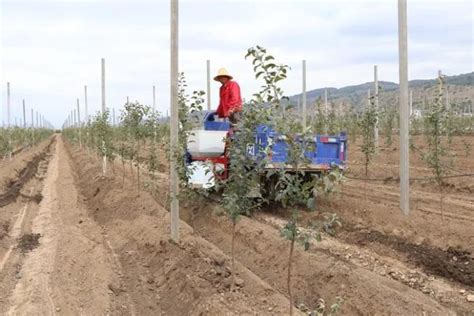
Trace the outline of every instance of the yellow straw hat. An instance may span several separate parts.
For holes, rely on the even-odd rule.
[[[220,68],[218,71],[217,75],[214,78],[215,81],[218,81],[218,78],[222,76],[228,77],[229,79],[233,79],[233,77],[228,73],[227,69],[223,68]]]

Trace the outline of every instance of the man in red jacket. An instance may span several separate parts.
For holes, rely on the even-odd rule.
[[[239,120],[242,109],[242,101],[240,93],[240,88],[237,82],[233,81],[233,77],[229,75],[229,74],[225,68],[220,68],[217,75],[214,79],[222,84],[220,88],[220,100],[219,105],[216,112],[220,118],[229,118],[230,122],[234,125]]]

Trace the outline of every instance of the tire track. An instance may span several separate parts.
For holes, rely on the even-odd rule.
[[[57,202],[56,192],[53,188],[58,176],[58,156],[56,152],[50,163],[50,167],[47,172],[42,193],[44,198],[39,205],[39,211],[37,216],[33,221],[32,231],[41,235],[41,239],[40,246],[29,254],[26,258],[22,270],[23,276],[17,284],[10,298],[11,304],[7,315],[20,315],[31,314],[54,315],[56,312],[54,302],[50,294],[49,276],[53,271],[54,259],[57,241],[54,237],[56,233],[56,227],[53,223],[54,219],[51,212]]]
[[[416,209],[423,212],[427,214],[432,214],[437,215],[441,217],[447,217],[463,221],[467,221],[474,222],[474,217],[460,215],[445,211],[442,212],[431,209],[425,207],[417,206]],[[376,197],[378,198],[372,197],[368,197],[368,200],[373,203],[380,203],[383,201],[389,202],[392,206],[397,207],[398,205],[398,201],[393,201],[392,199],[388,198]],[[357,199],[361,197],[361,193],[354,193],[344,192],[345,196],[350,198]],[[415,201],[419,204],[425,204],[417,200]]]
[[[22,230],[23,223],[28,207],[29,203],[28,201],[22,209],[21,209],[9,235],[12,240],[16,240],[19,237]],[[14,244],[11,244],[0,262],[0,272],[2,272],[14,248]],[[30,193],[30,195],[33,190],[32,188]]]
[[[53,212],[59,228],[56,238],[61,240],[56,250],[54,273],[50,277],[50,282],[56,305],[63,314],[103,315],[111,314],[126,315],[135,315],[135,309],[126,290],[123,285],[123,276],[122,267],[117,263],[116,254],[109,246],[107,238],[102,227],[88,218],[89,211],[81,195],[72,168],[72,162],[66,152],[61,137],[58,141],[57,154],[59,158],[59,179],[55,186],[55,190],[60,198],[57,207]],[[127,306],[126,310],[122,306]]]
[[[40,162],[45,159],[50,149],[51,144],[54,142],[54,137],[47,147],[39,154],[33,157],[33,159],[28,162],[25,168],[20,171],[16,180],[12,180],[9,184],[6,191],[0,194],[0,208],[5,206],[15,201],[20,194],[21,189],[23,188],[26,183],[34,177],[37,171]]]
[[[387,202],[394,206],[398,206],[399,202],[399,194],[376,187],[372,187],[365,189],[362,187],[352,186],[344,186],[344,190],[343,195],[357,199],[364,198],[366,195],[368,200],[374,203],[380,203]],[[455,208],[462,214],[458,214],[444,211],[443,214],[449,217],[465,221],[474,221],[474,206],[469,200],[465,201],[457,198],[447,197],[443,200],[444,209]],[[440,216],[441,213],[433,209],[433,204],[439,205],[439,196],[435,198],[434,194],[425,192],[412,192],[412,201],[417,204],[417,209],[424,211],[426,213],[432,213]]]

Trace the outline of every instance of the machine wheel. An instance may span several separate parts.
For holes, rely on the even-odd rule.
[[[263,197],[270,202],[270,203],[275,201],[276,195],[277,194],[276,190],[276,186],[278,182],[278,174],[275,174],[267,178],[266,175],[262,175],[260,179],[260,189],[262,197]]]

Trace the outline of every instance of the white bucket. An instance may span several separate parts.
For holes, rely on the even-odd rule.
[[[192,157],[197,157],[206,158],[217,157],[223,155],[225,150],[225,138],[228,131],[215,131],[199,130],[191,131],[189,136],[187,145],[188,151]]]

